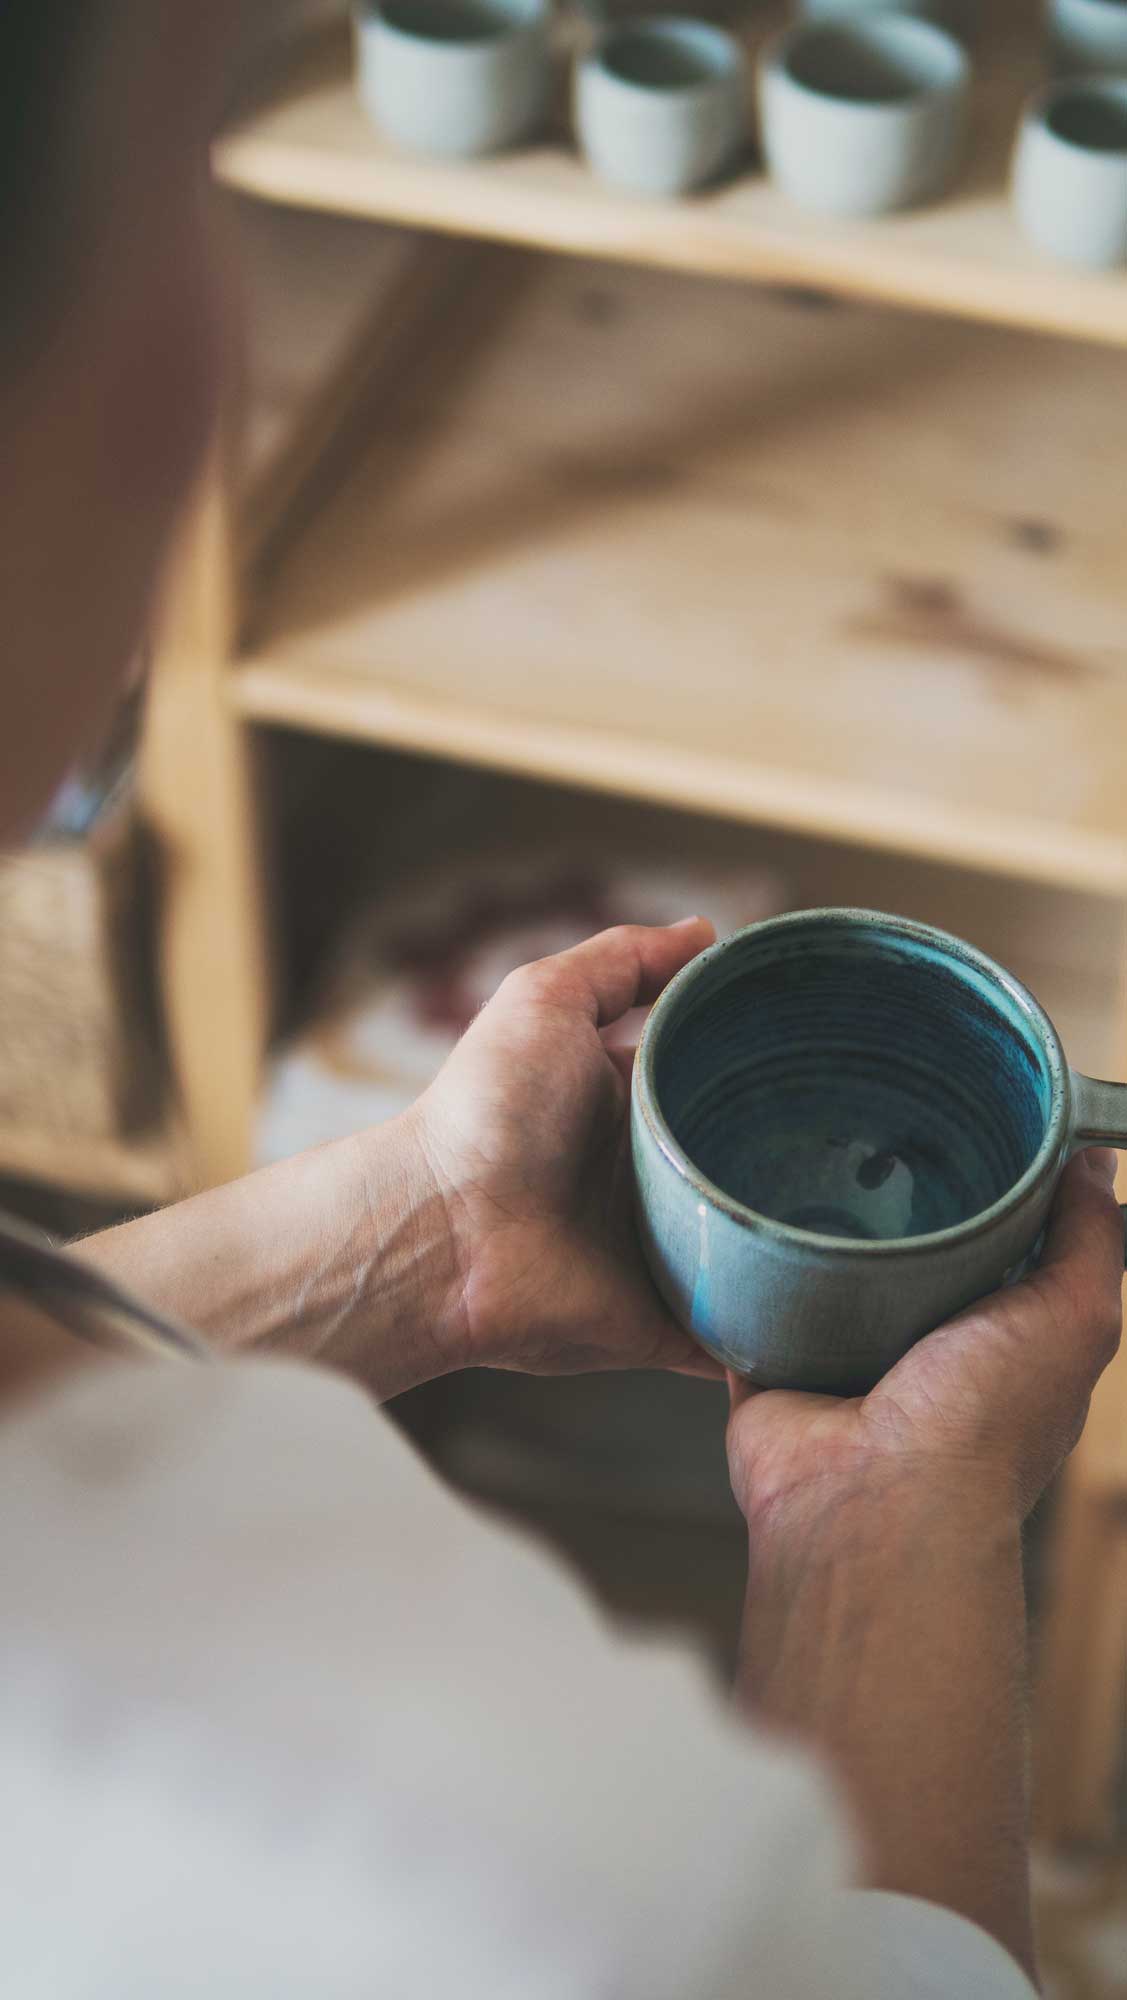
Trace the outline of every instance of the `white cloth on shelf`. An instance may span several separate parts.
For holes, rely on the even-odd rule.
[[[364,910],[341,939],[313,1021],[272,1059],[257,1127],[256,1154],[262,1165],[398,1115],[428,1086],[461,1035],[510,971],[539,957],[565,950],[612,922],[667,923],[696,910],[712,918],[722,935],[785,906],[780,885],[764,871],[608,860],[597,844],[484,851],[464,822],[460,840],[454,832],[442,861],[416,871]],[[640,1009],[608,1031],[608,1042],[636,1043],[645,1014]]]
[[[189,1370],[106,1364],[12,1416],[0,1431],[0,1594],[5,1618],[0,1686],[0,1984],[20,2000],[375,2000],[851,2000],[1029,2000],[1029,1983],[997,1945],[964,1921],[922,1903],[848,1890],[849,1837],[819,1771],[731,1720],[688,1654],[616,1638],[576,1584],[539,1548],[460,1503],[354,1387],[311,1369],[267,1360]]]

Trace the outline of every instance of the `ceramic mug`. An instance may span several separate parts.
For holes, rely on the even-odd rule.
[[[1013,199],[1022,230],[1037,247],[1062,260],[1095,268],[1115,267],[1127,263],[1127,81],[1104,77],[1061,82],[1047,88],[1027,109],[1019,134],[1014,160]]]
[[[767,47],[760,69],[761,129],[768,167],[777,184],[799,205],[839,215],[874,215],[914,204],[938,194],[951,178],[961,149],[970,63],[958,39],[932,23],[909,15],[884,12],[801,24]]]
[[[500,150],[529,135],[545,111],[550,85],[549,0],[361,0],[357,21],[358,77],[361,100],[377,124],[399,145],[424,153],[466,159]]]
[[[965,27],[965,0],[799,0],[799,13],[807,19],[839,19],[874,13],[894,12],[912,15],[931,20],[959,32]]]
[[[1127,1085],[1096,1082],[1069,1069],[1056,1029],[1029,991],[983,953],[950,935],[898,917],[860,910],[829,909],[768,919],[705,951],[670,983],[649,1017],[637,1055],[632,1105],[632,1141],[642,1241],[656,1284],[679,1322],[724,1363],[761,1386],[864,1393],[919,1337],[1031,1266],[1064,1164],[1072,1152],[1087,1144],[1127,1145]]]
[[[1063,75],[1089,75],[1099,73],[1127,75],[1127,5],[1124,0],[1047,0],[1046,12],[1050,49],[1055,68]]]
[[[675,17],[629,22],[608,31],[577,67],[575,82],[575,123],[580,143],[590,165],[602,178],[636,193],[662,198],[684,193],[715,179],[740,151],[747,137],[747,70],[743,48],[729,33],[700,21]]]

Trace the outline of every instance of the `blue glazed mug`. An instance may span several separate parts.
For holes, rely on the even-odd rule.
[[[1127,1085],[1094,1081],[1069,1069],[1057,1031],[1030,992],[987,956],[949,934],[897,917],[859,910],[825,908],[758,923],[704,952],[672,981],[652,1010],[638,1051],[632,1105],[632,1141],[642,1241],[655,1281],[674,1315],[712,1354],[759,1386],[864,1393],[919,1337],[1031,1267],[1062,1169],[1072,1153],[1088,1144],[1127,1145]]]

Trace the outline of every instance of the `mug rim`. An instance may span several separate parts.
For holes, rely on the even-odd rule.
[[[1115,19],[1124,20],[1123,0],[1051,0],[1050,13],[1051,19],[1055,20],[1073,12],[1090,12],[1101,19]]]
[[[1021,123],[1022,132],[1042,134],[1066,153],[1086,162],[1121,164],[1127,152],[1127,137],[1122,146],[1109,148],[1086,146],[1058,132],[1050,122],[1050,114],[1059,102],[1073,93],[1113,100],[1120,110],[1127,111],[1127,76],[1115,76],[1099,70],[1053,78],[1031,96],[1026,104]],[[1124,8],[1124,22],[1127,27],[1127,8]]]
[[[620,90],[648,103],[676,103],[680,106],[699,96],[709,96],[739,80],[746,73],[746,56],[742,43],[726,30],[710,22],[687,15],[650,15],[621,21],[604,29],[591,49],[579,61],[580,74],[604,79]],[[607,54],[617,43],[634,38],[652,40],[655,44],[681,42],[689,30],[693,41],[711,48],[723,61],[707,75],[687,84],[656,86],[619,74],[607,64]]]
[[[1066,1147],[1069,1120],[1068,1063],[1061,1039],[1049,1016],[1027,987],[996,960],[954,934],[909,918],[853,906],[828,906],[816,909],[792,911],[744,927],[700,953],[669,982],[650,1011],[641,1036],[634,1065],[633,1100],[664,1160],[699,1197],[722,1211],[738,1225],[808,1254],[858,1259],[906,1259],[975,1239],[1020,1207]],[[1011,996],[1030,1020],[1048,1059],[1052,1094],[1044,1133],[1034,1156],[1018,1179],[993,1203],[964,1222],[909,1237],[866,1239],[832,1236],[779,1221],[743,1203],[718,1186],[691,1159],[670,1128],[658,1101],[655,1076],[657,1050],[678,1003],[722,956],[753,934],[795,928],[853,924],[861,920],[931,945],[972,966]]]
[[[868,117],[900,116],[965,91],[970,73],[970,61],[964,46],[950,30],[923,16],[876,9],[859,15],[803,16],[768,42],[761,57],[761,76],[777,78],[812,105]],[[792,73],[790,62],[796,46],[828,35],[855,37],[859,45],[878,45],[888,32],[901,39],[906,36],[942,47],[945,54],[955,56],[951,75],[942,81],[912,82],[902,96],[893,99],[847,97],[829,90],[815,88]]]
[[[550,11],[549,0],[500,0],[495,25],[485,34],[441,37],[404,24],[390,17],[402,0],[363,0],[357,16],[361,36],[376,31],[408,46],[433,52],[460,55],[494,48],[546,23]]]

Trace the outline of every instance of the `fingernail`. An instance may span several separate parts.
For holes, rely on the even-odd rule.
[[[702,924],[707,920],[698,915],[692,915],[676,921],[671,927],[674,929],[684,929]]]
[[[1113,1187],[1117,1177],[1119,1161],[1117,1151],[1105,1148],[1091,1148],[1086,1150],[1084,1157],[1089,1168],[1095,1177],[1109,1187]]]

